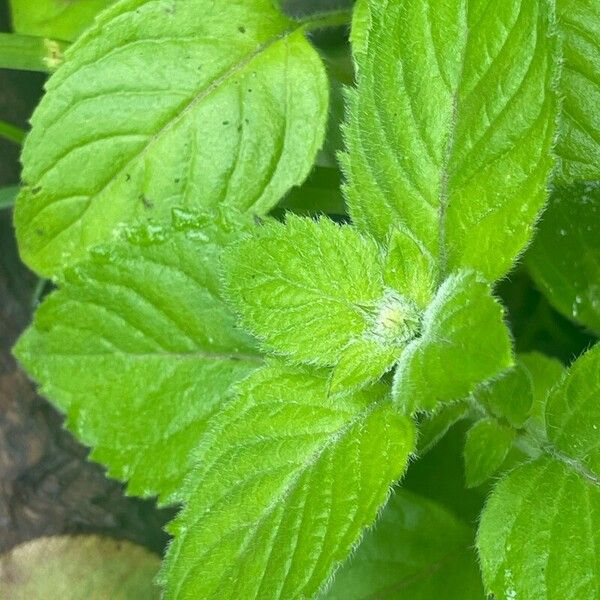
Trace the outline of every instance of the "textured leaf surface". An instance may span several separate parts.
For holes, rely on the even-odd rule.
[[[561,110],[561,121],[556,152],[559,157],[559,167],[556,179],[560,185],[569,184],[577,181],[600,180],[600,113],[597,108],[600,104],[600,6],[596,0],[557,0],[558,24],[563,40],[563,63],[560,89],[562,97]]]
[[[477,384],[511,366],[512,362],[511,342],[508,331],[503,321],[503,312],[501,306],[492,296],[488,285],[471,272],[461,272],[446,279],[423,317],[421,337],[410,343],[403,353],[394,376],[394,398],[406,412],[435,409],[439,403],[466,398]]]
[[[158,600],[160,592],[153,582],[160,565],[159,557],[132,543],[93,536],[56,537],[40,538],[20,545],[0,557],[0,597],[9,600],[33,600],[45,598],[68,600],[105,600],[109,598],[116,600]]]
[[[600,416],[598,399],[600,395],[600,347],[597,346],[577,360],[563,379],[550,392],[546,405],[546,455],[511,472],[495,489],[483,513],[478,538],[478,544],[486,587],[498,597],[544,600],[575,600],[600,597],[600,438]]]
[[[546,404],[545,413],[548,439],[556,450],[582,464],[597,476],[600,486],[600,345],[596,345],[573,364],[567,374],[558,385],[551,390]]]
[[[12,22],[15,32],[28,35],[49,37],[69,41],[73,40],[91,23],[98,12],[112,4],[116,0],[34,0],[10,0]]]
[[[550,1],[488,2],[484,0],[410,0],[403,2],[361,2],[357,11],[352,35],[358,71],[358,87],[349,94],[349,117],[346,126],[347,155],[344,160],[349,208],[355,223],[384,240],[391,225],[404,224],[449,271],[464,266],[475,268],[491,280],[507,272],[531,236],[533,223],[545,200],[545,183],[551,167],[550,153],[557,111],[553,83],[556,65]]]
[[[19,341],[15,353],[33,378],[40,383],[42,392],[68,415],[68,426],[85,443],[93,447],[92,457],[108,466],[112,476],[129,481],[129,492],[139,495],[158,494],[166,502],[180,485],[188,469],[188,456],[204,429],[208,418],[226,397],[230,384],[244,376],[261,363],[247,338],[233,326],[233,318],[220,299],[216,269],[223,240],[215,236],[211,241],[200,231],[177,232],[160,242],[159,230],[152,230],[158,239],[153,243],[125,243],[96,252],[88,262],[67,271],[61,288],[49,296],[38,310],[32,326]]]
[[[498,422],[494,419],[481,419],[467,433],[464,453],[466,482],[469,487],[475,487],[483,483],[501,467],[510,449],[515,436],[515,430]]]
[[[270,0],[171,0],[126,0],[105,11],[93,27],[68,51],[66,62],[47,83],[47,93],[32,118],[32,128],[23,151],[23,187],[15,217],[22,255],[28,264],[43,274],[53,274],[85,254],[89,246],[111,240],[128,224],[148,218],[168,220],[172,206],[203,209],[225,206],[260,214],[269,210],[291,186],[301,183],[307,174],[323,138],[327,118],[328,84],[320,58],[305,38],[303,27],[283,16]]]
[[[525,600],[596,600],[600,595],[600,488],[562,463],[548,457],[539,459],[514,470],[497,486],[487,505],[482,517],[478,537],[478,546],[486,589],[498,598]]]
[[[512,425],[517,428],[521,427],[529,416],[532,409],[534,397],[532,378],[526,367],[518,361],[515,367],[494,380],[484,384],[477,389],[474,395],[476,400],[497,417],[504,418]]]
[[[395,600],[399,599],[428,600],[439,598],[446,600],[482,600],[483,594],[479,572],[472,549],[474,532],[441,505],[404,490],[398,490],[390,500],[375,528],[367,534],[356,552],[336,575],[331,589],[322,596],[322,600]]]
[[[188,499],[184,511],[169,529],[176,536],[168,554],[163,576],[167,583],[166,598],[290,600],[313,597],[360,538],[364,528],[372,523],[389,493],[390,486],[402,476],[414,442],[413,424],[396,413],[380,388],[334,400],[327,398],[327,374],[271,366],[257,372],[241,384],[239,398],[228,406],[201,445],[187,491]]]
[[[239,242],[225,257],[228,298],[241,317],[242,324],[261,339],[268,350],[289,356],[293,361],[323,366],[338,366],[333,378],[333,390],[351,388],[379,377],[393,365],[408,341],[418,334],[420,310],[412,299],[391,288],[386,281],[386,274],[393,280],[391,267],[386,270],[383,250],[372,238],[361,235],[355,227],[338,225],[328,219],[313,220],[289,216],[285,224],[272,223],[258,229],[254,235]],[[419,251],[414,246],[413,255]]]
[[[555,308],[569,318],[586,326],[600,334],[600,165],[598,165],[598,181],[577,183],[555,189],[548,209],[544,214],[537,236],[527,255],[527,264],[536,284]]]

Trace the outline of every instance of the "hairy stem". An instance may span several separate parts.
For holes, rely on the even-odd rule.
[[[352,9],[341,9],[339,10],[309,16],[300,20],[306,31],[312,31],[329,27],[343,26],[351,24],[352,14]]]

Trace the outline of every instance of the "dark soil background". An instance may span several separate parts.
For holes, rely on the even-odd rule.
[[[29,322],[34,305],[38,280],[19,260],[12,227],[10,211],[0,211],[0,553],[24,541],[44,535],[72,533],[100,533],[137,542],[159,553],[168,539],[162,528],[174,511],[157,510],[153,502],[124,497],[122,485],[105,477],[102,467],[86,460],[88,451],[62,428],[62,417],[40,396],[10,355],[11,346]],[[500,292],[509,306],[518,348],[522,350],[539,349],[568,361],[590,342],[590,338],[554,312],[531,284],[524,270],[520,269],[500,286]],[[0,70],[0,118],[27,129],[27,120],[41,95],[44,79],[43,75]],[[0,139],[0,187],[19,182],[18,146]],[[344,0],[291,0],[288,4],[295,12],[309,12],[314,9],[349,4]],[[0,30],[8,32],[9,24],[6,0],[0,0]],[[418,475],[412,468],[412,480],[418,480]],[[436,486],[434,476],[430,486]]]

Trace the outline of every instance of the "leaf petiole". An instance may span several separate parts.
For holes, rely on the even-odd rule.
[[[58,68],[64,59],[64,52],[69,45],[68,42],[46,38],[8,33],[0,33],[0,68],[42,72],[52,72]]]
[[[20,145],[22,144],[26,135],[26,131],[16,126],[1,120],[0,121],[0,138],[2,138]]]

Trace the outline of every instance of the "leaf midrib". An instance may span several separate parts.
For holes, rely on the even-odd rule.
[[[278,43],[285,40],[299,31],[305,29],[305,23],[298,23],[295,27],[290,27],[278,35],[273,37],[259,45],[254,51],[246,55],[200,91],[182,108],[178,109],[177,114],[167,121],[157,132],[150,136],[144,147],[139,150],[97,190],[87,197],[86,206],[77,218],[65,228],[60,230],[56,235],[48,239],[39,250],[41,250],[50,244],[57,237],[64,234],[68,229],[81,222],[94,202],[117,178],[128,170],[132,164],[145,156],[155,143],[159,141],[201,103],[239,73],[243,72],[253,61],[268,51]]]

